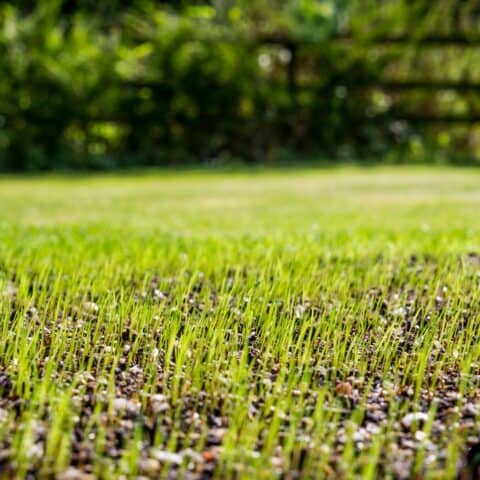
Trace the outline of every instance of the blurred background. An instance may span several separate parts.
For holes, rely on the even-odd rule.
[[[108,169],[155,165],[254,163],[294,163],[312,160],[330,162],[424,162],[480,164],[480,2],[476,0],[135,0],[11,0],[0,4],[0,171],[31,171],[57,169]]]

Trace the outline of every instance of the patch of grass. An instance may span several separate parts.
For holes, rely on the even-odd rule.
[[[339,477],[452,478],[466,445],[478,441],[480,297],[480,171],[424,168],[394,168],[207,173],[157,174],[130,176],[0,178],[0,472],[7,476],[73,479],[152,477],[211,478]]]

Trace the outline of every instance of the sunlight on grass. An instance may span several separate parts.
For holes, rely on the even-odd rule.
[[[9,472],[21,478],[31,471],[44,478],[78,468],[100,478],[142,475],[153,479],[175,472],[186,478],[272,478],[283,474],[348,478],[408,477],[451,478],[466,444],[478,440],[479,380],[480,222],[480,173],[473,170],[380,168],[371,170],[356,169],[165,174],[127,176],[0,178],[0,452],[8,461]]]

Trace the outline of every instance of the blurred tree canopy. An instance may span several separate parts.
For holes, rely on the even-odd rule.
[[[0,4],[0,170],[37,170],[59,168],[108,168],[227,160],[268,161],[288,157],[290,153],[350,159],[380,157],[392,161],[406,158],[421,161],[437,159],[476,162],[480,157],[480,2],[471,0],[183,0],[160,1],[142,0],[17,0]]]

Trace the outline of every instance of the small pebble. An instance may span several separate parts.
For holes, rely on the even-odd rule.
[[[402,427],[407,430],[410,430],[413,425],[416,424],[419,426],[424,423],[428,420],[428,416],[426,413],[420,412],[414,412],[410,413],[409,413],[402,418],[401,423]]]
[[[151,457],[152,457],[160,462],[165,463],[170,463],[178,465],[181,465],[183,461],[183,457],[181,454],[164,451],[162,450],[155,449],[151,451]]]
[[[68,469],[58,475],[57,476],[57,480],[94,480],[94,479],[93,475],[83,472],[83,471],[73,467],[69,467]]]

